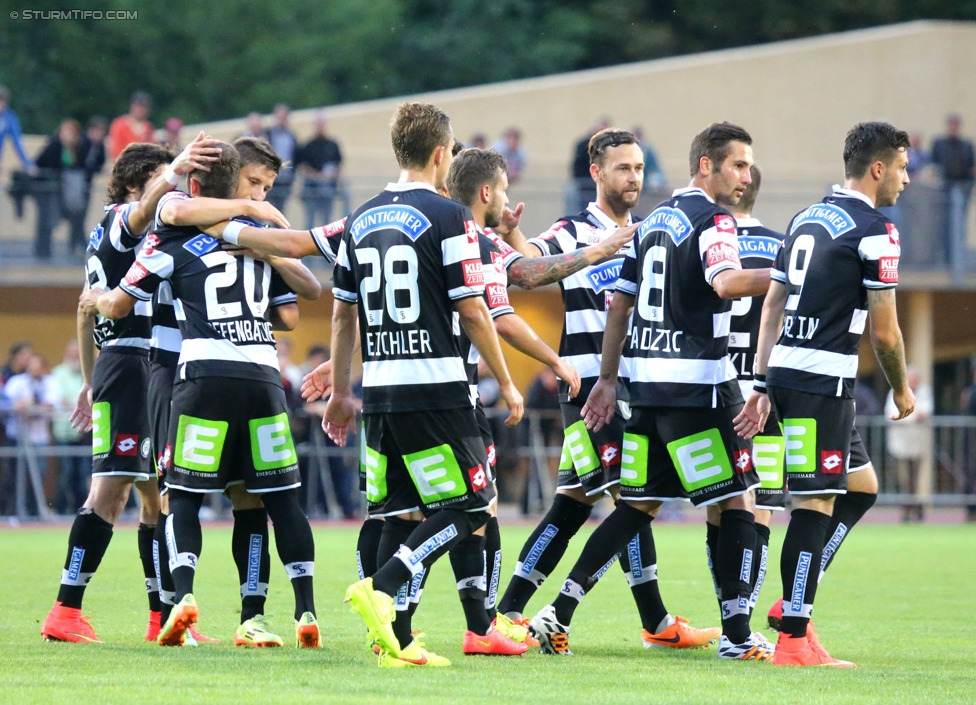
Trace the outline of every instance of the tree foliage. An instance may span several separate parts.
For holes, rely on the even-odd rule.
[[[301,108],[549,74],[702,51],[754,44],[917,19],[976,19],[976,0],[755,0],[749,3],[717,0],[499,0],[489,3],[466,0],[333,0],[320,3],[212,0],[205,3],[184,0],[138,5],[130,0],[101,0],[100,10],[138,10],[138,19],[127,21],[60,19],[20,21],[9,19],[10,9],[0,9],[0,82],[13,90],[12,102],[27,132],[50,132],[62,117],[112,116],[125,111],[132,91],[144,88],[154,95],[156,121],[173,114],[189,122],[237,117],[253,110],[268,112],[277,101]]]

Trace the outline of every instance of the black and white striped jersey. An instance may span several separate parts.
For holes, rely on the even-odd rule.
[[[507,273],[506,256],[498,246],[498,241],[507,248],[511,263],[522,256],[501,240],[497,235],[479,232],[479,244],[485,287],[484,298],[493,320],[503,315],[515,313],[507,293],[508,280]],[[461,350],[465,365],[471,401],[474,405],[478,399],[478,365],[480,361],[480,353],[460,325],[459,318],[456,312],[453,319],[455,333],[460,337]]]
[[[358,305],[363,361],[363,409],[365,413],[394,413],[423,410],[439,410],[470,407],[467,377],[458,340],[452,325],[453,301],[483,294],[485,289],[476,226],[466,207],[442,196],[426,183],[389,184],[384,191],[360,207],[347,221],[334,270],[334,298]]]
[[[731,319],[731,302],[720,298],[710,283],[723,270],[741,269],[734,218],[699,188],[676,189],[670,200],[662,202],[642,223],[635,238],[635,250],[627,254],[616,290],[636,297],[628,337],[624,344],[621,373],[628,381],[631,406],[690,407],[722,408],[743,401],[728,354],[728,341]]]
[[[760,321],[765,295],[734,299],[731,308],[732,318],[728,345],[730,360],[735,368],[743,396],[747,397],[752,391]],[[783,234],[765,227],[757,218],[736,218],[739,256],[743,269],[760,269],[772,267],[784,238]]]
[[[606,311],[612,298],[624,259],[625,252],[632,251],[632,244],[602,263],[589,266],[559,282],[565,311],[559,353],[562,358],[579,372],[582,382],[580,393],[573,399],[568,398],[568,385],[560,379],[559,390],[561,401],[583,403],[599,376],[601,363],[603,336],[606,325]],[[529,241],[538,247],[545,256],[569,253],[603,241],[619,228],[617,224],[594,203],[590,203],[587,209],[578,214],[564,217],[543,234]]]
[[[331,264],[335,263],[341,241],[342,233],[344,229],[347,218],[343,218],[323,226],[315,227],[310,230],[314,243],[324,258]]]
[[[126,275],[135,258],[136,251],[143,237],[143,233],[132,233],[128,221],[129,212],[137,203],[132,202],[124,204],[113,204],[106,207],[104,219],[91,230],[85,256],[86,279],[91,288],[111,289],[117,287]],[[125,317],[115,321],[98,316],[94,328],[94,341],[99,350],[111,347],[120,349],[145,351],[149,349],[151,304],[147,301],[137,303],[131,312]]]
[[[281,385],[274,337],[267,309],[283,295],[294,301],[294,295],[265,261],[235,256],[223,250],[218,240],[202,233],[187,237],[182,227],[177,234],[164,227],[144,244],[136,264],[122,285],[127,292],[140,300],[148,300],[164,280],[170,281],[175,313],[182,339],[178,363],[180,380],[214,376],[256,380]]]
[[[772,279],[785,285],[787,290],[783,329],[768,361],[767,381],[769,385],[837,397],[852,398],[858,363],[858,349],[868,316],[867,293],[869,289],[887,289],[897,286],[900,243],[897,228],[860,192],[836,187],[831,195],[794,216],[771,274]]]

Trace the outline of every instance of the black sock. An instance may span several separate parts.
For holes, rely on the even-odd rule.
[[[169,492],[170,500],[170,514],[167,520],[166,537],[169,550],[169,563],[174,585],[174,600],[178,603],[187,593],[192,593],[196,567],[202,548],[202,534],[199,516],[199,511],[205,495],[171,488]]]
[[[84,508],[79,511],[72,525],[68,539],[68,549],[57,599],[64,607],[81,608],[86,586],[96,571],[112,538],[113,526],[90,510]]]
[[[756,537],[753,513],[745,510],[727,509],[721,513],[721,522],[718,540],[718,552],[717,571],[721,590],[723,634],[736,645],[745,642],[751,634],[749,623],[749,601],[752,591],[751,579]]]
[[[753,590],[750,599],[750,615],[757,603],[759,594],[765,579],[768,560],[768,546],[770,535],[770,531],[769,527],[761,524],[755,524],[756,536],[756,545],[753,557],[751,581],[753,585]]]
[[[166,529],[167,515],[160,513],[158,517],[153,537],[154,563],[159,584],[161,623],[165,624],[175,603],[175,590],[169,566],[169,554],[166,539]]]
[[[137,532],[138,551],[143,568],[150,612],[161,612],[159,590],[159,584],[156,574],[153,547],[156,526],[140,523]]]
[[[795,637],[804,637],[811,614],[817,586],[817,568],[820,564],[826,532],[830,517],[820,512],[794,508],[784,540],[780,565],[784,599],[781,631]]]
[[[583,596],[591,590],[602,575],[624,549],[630,537],[634,537],[642,527],[650,523],[651,517],[643,512],[618,500],[615,510],[605,518],[589,538],[579,558],[570,573],[553,604],[556,612],[556,618],[563,626],[569,626],[571,619]]]
[[[367,518],[361,527],[357,542],[356,557],[358,570],[360,579],[371,577],[377,570],[377,560],[380,538],[382,534],[385,522],[380,519]]]
[[[874,504],[878,495],[871,493],[849,492],[838,496],[835,500],[833,512],[826,530],[826,539],[819,571],[818,580],[822,578],[843,542],[855,525]]]
[[[485,635],[491,625],[484,606],[486,594],[485,561],[485,537],[473,534],[460,541],[451,548],[449,555],[466,621],[467,629],[479,635]]]
[[[502,560],[500,531],[497,517],[491,517],[486,524],[485,535],[485,545],[487,592],[484,604],[489,621],[495,619],[497,595],[500,579],[500,572]]]
[[[472,513],[451,509],[442,509],[433,514],[415,529],[391,559],[382,564],[373,577],[374,588],[392,595],[415,575],[431,565],[460,541],[486,522],[488,515],[484,512]]]
[[[301,509],[296,488],[282,491],[263,493],[262,500],[274,527],[277,552],[291,581],[295,598],[295,620],[299,620],[305,612],[315,613],[313,582],[315,549],[312,531],[307,518]]]
[[[513,576],[498,606],[498,611],[504,614],[513,613],[521,614],[531,598],[562,558],[571,539],[585,523],[591,514],[592,507],[563,494],[556,494],[548,512],[522,547]]]
[[[270,569],[270,554],[268,546],[269,539],[267,510],[263,508],[258,508],[233,511],[234,523],[232,537],[232,553],[239,574],[241,601],[241,623],[263,613],[269,589]]]
[[[642,627],[652,633],[658,633],[658,626],[669,616],[659,591],[656,551],[652,529],[650,523],[640,529],[621,554],[620,563],[629,585],[641,619]]]
[[[706,549],[707,563],[712,579],[714,592],[720,608],[721,608],[721,592],[718,572],[716,568],[717,562],[719,536],[720,534],[720,526],[706,522]]]

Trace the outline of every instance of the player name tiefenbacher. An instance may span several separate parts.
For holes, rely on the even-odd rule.
[[[377,331],[367,331],[365,337],[368,356],[372,357],[380,355],[386,356],[409,355],[423,355],[432,353],[430,334],[427,329],[413,329],[411,330]]]
[[[233,343],[267,343],[274,344],[275,339],[272,330],[272,324],[266,321],[236,320],[238,321],[211,321],[210,324],[217,334]]]

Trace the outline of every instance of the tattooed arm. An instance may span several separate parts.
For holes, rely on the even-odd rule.
[[[616,231],[603,242],[567,253],[543,257],[517,259],[508,269],[509,282],[524,289],[531,289],[539,286],[558,282],[588,266],[595,264],[613,255],[633,239],[638,223]]]
[[[893,391],[893,397],[898,411],[891,417],[895,420],[906,417],[914,410],[915,400],[914,395],[908,384],[903,340],[897,318],[895,290],[892,288],[879,290],[868,290],[868,302],[871,343],[884,373]]]

